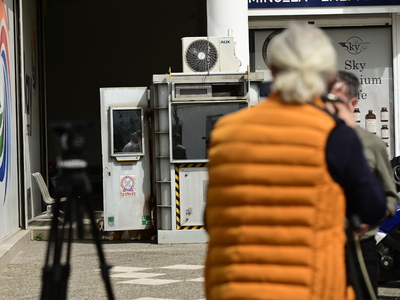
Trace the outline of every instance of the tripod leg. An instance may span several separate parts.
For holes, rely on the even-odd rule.
[[[69,221],[70,207],[67,202],[66,208],[67,206],[65,221],[62,225],[61,230],[58,225],[59,211],[59,201],[57,198],[55,205],[55,211],[52,220],[49,241],[47,251],[45,267],[43,268],[42,283],[43,281],[42,289],[41,300],[62,300],[66,299],[67,285],[70,272],[70,267],[68,261],[65,265],[61,264],[61,260],[63,237],[65,225],[67,222],[71,225]],[[51,254],[53,254],[53,260],[51,266],[50,259]]]
[[[58,226],[57,222],[58,216],[58,210],[52,215],[51,226],[49,237],[46,256],[45,265],[42,272],[42,283],[41,300],[47,300],[56,299],[56,291],[59,290],[54,288],[54,280],[56,277],[55,275],[56,271],[54,267],[55,259],[53,256],[53,266],[50,265],[50,257],[53,251],[54,255],[55,249],[59,247],[56,245],[57,241],[57,236]],[[56,201],[55,207],[57,207],[57,203]]]
[[[98,230],[97,226],[95,222],[95,218],[91,203],[90,204],[90,199],[86,199],[86,201],[84,201],[85,205],[86,211],[88,214],[90,219],[92,232],[93,234],[93,238],[95,241],[98,254],[99,258],[101,271],[104,283],[105,283],[106,289],[108,295],[108,299],[113,300],[114,300],[114,296],[113,293],[110,279],[109,275],[109,271],[111,268],[111,266],[107,265],[101,245],[101,242],[98,234],[96,234],[97,230]]]

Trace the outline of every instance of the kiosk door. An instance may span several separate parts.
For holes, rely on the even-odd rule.
[[[149,127],[145,116],[148,103],[146,86],[137,88],[101,88],[101,123],[102,157],[104,211],[105,231],[144,229],[151,227],[150,192],[150,152],[148,138]]]

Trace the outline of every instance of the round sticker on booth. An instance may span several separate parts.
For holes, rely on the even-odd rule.
[[[128,197],[135,196],[136,194],[136,186],[135,175],[123,175],[121,176],[120,177],[120,196],[123,197]]]

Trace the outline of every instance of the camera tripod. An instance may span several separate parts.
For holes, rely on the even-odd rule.
[[[90,198],[91,194],[91,185],[86,173],[87,162],[80,158],[85,144],[85,136],[81,133],[85,126],[66,123],[55,127],[61,148],[63,152],[58,163],[61,173],[56,182],[56,196],[45,263],[42,275],[42,289],[41,300],[66,300],[68,280],[70,273],[71,249],[73,229],[73,225],[77,224],[77,231],[79,239],[83,239],[84,228],[83,227],[83,220],[85,213],[89,216],[94,241],[95,241],[100,263],[101,273],[107,291],[108,299],[114,300],[109,274],[110,266],[106,264],[99,237],[93,209]],[[61,208],[60,195],[68,197],[63,203],[64,217],[64,221],[59,223],[60,209]],[[68,244],[63,252],[63,247],[64,237],[67,232],[68,238]]]
[[[68,279],[70,272],[71,246],[72,242],[73,225],[77,224],[78,238],[83,239],[83,219],[85,211],[90,218],[91,228],[96,245],[99,258],[102,277],[104,281],[109,299],[114,299],[109,275],[109,271],[111,267],[107,265],[105,259],[97,232],[97,227],[95,223],[94,212],[89,197],[91,189],[90,183],[86,175],[83,171],[78,172],[69,170],[64,172],[57,181],[57,192],[67,192],[67,199],[64,203],[64,222],[59,225],[60,203],[58,196],[54,206],[54,214],[52,220],[50,234],[42,280],[43,280],[41,300],[62,300],[66,299]],[[68,244],[66,245],[65,262],[62,262],[63,246],[64,235],[67,230]]]

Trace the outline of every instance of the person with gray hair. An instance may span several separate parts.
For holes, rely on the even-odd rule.
[[[353,129],[327,112],[322,97],[336,70],[336,53],[329,39],[322,30],[306,25],[294,24],[271,40],[269,51],[270,68],[274,77],[272,92],[266,100],[249,109],[244,109],[220,118],[211,133],[209,155],[209,176],[205,217],[205,224],[209,237],[205,268],[205,287],[207,299],[272,299],[276,300],[289,299],[328,299],[333,300],[354,299],[354,291],[347,286],[345,262],[345,217],[358,216],[363,223],[376,225],[383,217],[387,208],[382,187],[369,168],[362,152],[362,146]]]
[[[290,31],[286,31],[284,35],[279,35],[272,39],[269,50],[268,59],[271,64],[270,68],[274,76],[273,91],[280,91],[283,101],[290,103],[304,103],[312,101],[314,97],[320,96],[326,92],[328,77],[332,75],[336,68],[336,52],[327,36],[320,30],[306,30],[301,26],[294,26]]]
[[[354,122],[347,125],[353,126],[363,146],[364,154],[371,169],[382,184],[385,192],[387,204],[387,217],[393,217],[396,213],[399,200],[397,195],[396,184],[394,180],[392,168],[387,155],[386,146],[381,138],[358,126]],[[378,231],[378,226],[371,228],[365,226],[365,233],[360,236],[360,243],[365,264],[372,287],[372,291],[368,290],[368,285],[363,282],[361,285],[362,299],[370,299],[370,292],[374,292],[377,297],[380,270],[379,255],[376,245],[375,236]],[[341,99],[347,106],[350,112],[354,111],[358,104],[358,100],[359,80],[357,76],[347,71],[338,71],[336,77],[335,81],[330,92]],[[363,275],[360,268],[356,268],[359,273],[359,278],[362,278]]]

